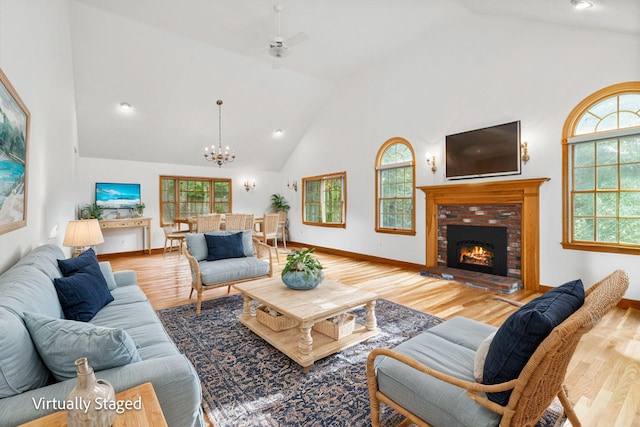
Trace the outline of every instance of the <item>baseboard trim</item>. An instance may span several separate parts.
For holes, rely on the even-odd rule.
[[[131,257],[135,256],[148,255],[148,250],[137,250],[133,251],[121,252],[102,254],[97,254],[98,261],[107,261],[111,259],[119,258],[124,257]],[[157,248],[155,249],[151,249],[151,254],[162,254],[164,248]]]

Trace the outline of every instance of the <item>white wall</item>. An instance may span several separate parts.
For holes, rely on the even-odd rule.
[[[168,175],[203,177],[232,178],[232,208],[235,213],[252,213],[258,217],[270,210],[271,195],[278,192],[286,195],[286,183],[281,182],[279,174],[261,171],[250,172],[234,169],[228,164],[220,168],[211,164],[201,167],[103,159],[80,157],[78,164],[79,189],[76,204],[81,207],[94,202],[95,182],[141,183],[141,198],[145,205],[144,216],[152,218],[152,248],[162,248],[164,244],[164,234],[160,227],[159,214],[159,175]],[[104,233],[105,242],[95,248],[97,253],[115,253],[139,250],[143,248],[143,234],[141,229],[123,229],[121,230],[109,230]],[[250,182],[256,181],[256,187],[248,192],[244,188],[243,184],[246,179]],[[123,210],[120,215],[128,215],[129,211]],[[114,217],[118,212],[110,211]]]
[[[68,219],[73,219],[75,194],[75,165],[74,148],[77,144],[73,76],[69,24],[69,6],[67,0],[0,0],[0,65],[31,113],[28,169],[28,199],[27,226],[0,236],[0,271],[4,271],[28,251],[45,242],[61,244]],[[48,238],[57,224],[59,231],[52,238]]]
[[[291,240],[415,263],[425,263],[425,212],[424,193],[416,192],[417,233],[414,237],[375,233],[374,170],[375,156],[382,143],[394,136],[404,137],[412,143],[417,155],[417,186],[444,184],[444,135],[521,119],[523,141],[529,141],[531,160],[525,165],[521,176],[494,178],[490,180],[548,177],[552,179],[541,187],[541,283],[552,287],[580,276],[587,286],[617,268],[628,270],[632,283],[626,298],[640,299],[640,269],[637,256],[608,254],[563,250],[561,246],[562,218],[561,133],[564,120],[576,104],[596,90],[620,82],[637,80],[640,73],[640,37],[589,31],[546,24],[474,15],[448,27],[427,41],[414,44],[343,82],[309,129],[283,169],[283,176],[299,178],[338,171],[347,171],[347,229],[331,229],[301,225],[301,208],[299,200],[289,213]],[[426,153],[435,154],[440,167],[435,176],[425,162]]]

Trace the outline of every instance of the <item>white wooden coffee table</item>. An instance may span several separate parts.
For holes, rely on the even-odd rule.
[[[375,315],[375,302],[378,296],[374,293],[342,284],[336,281],[325,279],[316,289],[300,291],[287,288],[278,277],[236,284],[235,288],[241,292],[244,300],[243,312],[239,321],[263,339],[303,367],[306,373],[315,361],[374,336],[379,332]],[[362,306],[366,307],[367,313],[364,325],[356,323],[353,333],[339,339],[334,339],[312,329],[314,324]],[[268,326],[258,321],[252,307],[252,299],[298,321],[301,326],[281,331],[275,331]]]

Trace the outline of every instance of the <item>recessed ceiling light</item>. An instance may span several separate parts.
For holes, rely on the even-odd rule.
[[[275,137],[279,137],[283,135],[284,134],[284,130],[282,129],[277,129],[275,130],[274,130],[273,134]]]
[[[586,0],[571,0],[571,4],[577,9],[584,9],[592,7],[593,5],[592,3]]]
[[[126,112],[131,111],[132,107],[129,103],[123,102],[119,104],[119,109],[122,111]]]

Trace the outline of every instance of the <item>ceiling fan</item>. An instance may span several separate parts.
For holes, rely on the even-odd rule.
[[[269,54],[273,57],[279,59],[283,58],[289,55],[289,48],[293,46],[302,43],[310,38],[305,33],[301,32],[287,39],[284,38],[281,33],[281,13],[284,9],[282,5],[277,4],[273,6],[277,14],[277,33],[273,38],[269,40]]]

